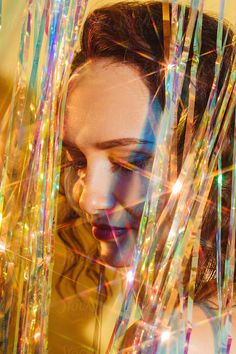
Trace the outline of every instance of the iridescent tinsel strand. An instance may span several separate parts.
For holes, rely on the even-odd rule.
[[[196,17],[196,11],[193,11],[190,17],[189,24],[186,31],[186,45],[182,44],[184,49],[182,53],[179,51],[178,42],[176,45],[178,71],[173,68],[167,71],[166,85],[167,99],[165,110],[157,133],[157,145],[153,169],[154,180],[151,184],[148,192],[143,214],[143,218],[141,222],[136,255],[133,268],[134,275],[136,273],[135,279],[141,284],[145,283],[145,288],[148,292],[149,286],[152,282],[151,277],[149,282],[148,270],[151,259],[155,258],[155,250],[158,242],[162,243],[160,238],[156,237],[157,227],[153,228],[154,220],[157,220],[157,211],[160,194],[163,190],[163,185],[166,179],[166,170],[165,166],[168,166],[168,158],[170,155],[171,137],[172,127],[174,123],[175,112],[177,108],[175,107],[176,99],[182,87],[190,43],[189,38],[191,38]],[[127,318],[121,322],[121,318],[118,322],[115,330],[116,334],[113,343],[124,333],[132,306],[132,289],[127,289],[127,301],[122,309],[122,313]],[[148,235],[147,242],[144,243],[145,239],[145,235]],[[169,62],[173,63],[171,58]],[[184,16],[184,11],[181,15]],[[180,39],[183,36],[179,35]],[[146,297],[148,301],[149,296]]]
[[[40,352],[44,353],[47,347],[47,325],[49,308],[52,267],[54,222],[56,213],[56,206],[60,169],[60,146],[62,122],[57,113],[57,98],[64,81],[69,75],[68,70],[78,33],[78,27],[87,2],[63,1],[52,1],[48,0],[40,2],[29,0],[27,7],[26,17],[22,29],[18,68],[12,103],[8,123],[8,138],[5,145],[5,150],[1,184],[1,206],[2,224],[1,243],[6,246],[5,257],[2,261],[2,266],[5,270],[7,287],[3,288],[5,292],[2,302],[5,307],[1,322],[2,350],[10,352]],[[10,157],[17,153],[22,160],[21,170],[16,167]],[[7,276],[13,268],[13,276],[11,283],[7,280]],[[30,60],[30,48],[33,48],[33,61]],[[13,300],[9,303],[9,289]],[[15,288],[15,278],[19,283]],[[10,188],[11,184],[16,185],[14,189]],[[41,87],[37,84],[41,81]]]
[[[170,118],[174,116],[173,100],[168,107],[168,96],[167,98],[168,126],[167,130],[164,117],[161,124],[158,128],[160,133],[157,137],[160,147],[157,143],[157,154],[160,158],[155,160],[153,170],[159,172],[154,174],[151,184],[147,201],[144,208],[144,212],[140,227],[140,234],[133,271],[134,275],[134,291],[137,292],[136,284],[145,285],[146,294],[142,298],[142,306],[148,314],[149,305],[152,312],[152,307],[156,300],[158,305],[155,313],[153,330],[155,334],[152,348],[156,353],[157,345],[155,337],[160,326],[169,326],[174,309],[174,305],[178,295],[178,277],[185,272],[191,252],[193,251],[191,281],[191,290],[188,296],[188,316],[189,330],[191,330],[191,322],[194,290],[198,260],[199,242],[202,218],[204,210],[204,203],[199,204],[198,200],[206,201],[212,184],[215,166],[220,157],[220,153],[226,132],[229,128],[229,124],[235,104],[234,94],[235,76],[234,69],[226,75],[225,82],[216,102],[216,95],[223,50],[218,52],[214,79],[207,108],[203,117],[201,125],[190,150],[186,157],[178,181],[182,189],[180,196],[171,196],[162,215],[156,215],[160,194],[163,190],[161,185],[162,177],[161,173],[163,166],[168,164],[163,162],[163,157],[169,156],[162,143],[165,139],[165,129],[169,132],[171,128]],[[163,257],[158,261],[159,273],[153,284],[153,264],[152,255],[155,250],[157,243],[161,241],[157,234],[162,222],[166,221],[165,215],[172,209],[177,201],[175,218],[164,246]],[[109,349],[116,350],[119,339],[126,331],[133,302],[132,295],[132,286],[129,282],[127,286],[127,292],[120,316],[117,322]],[[180,97],[181,91],[181,79],[174,70],[167,77],[167,86],[169,97]],[[133,343],[141,350],[150,350],[150,341],[143,341],[140,336],[141,331],[149,333],[151,326],[144,321],[140,330],[138,329]],[[200,49],[200,44],[196,34],[196,41],[194,46],[195,54],[195,61],[193,60],[192,72],[193,82],[197,69],[197,65]],[[184,76],[184,64],[187,59],[186,51],[189,48],[183,45],[185,51],[178,58],[178,64]],[[186,38],[188,44],[191,39],[191,29],[194,25],[194,17],[189,22]],[[218,31],[218,49],[222,47],[222,42],[219,38],[222,33],[222,23]],[[187,332],[185,350],[186,352],[189,339],[189,332]],[[195,10],[199,4],[195,1],[191,3]],[[199,26],[201,26],[201,18],[198,18]],[[169,271],[166,266],[171,261]],[[194,92],[191,98],[194,105]],[[155,224],[155,232],[151,226]],[[200,4],[201,12],[203,3]],[[178,23],[182,24],[180,18]],[[157,297],[161,298],[159,303]],[[221,203],[221,196],[218,203]],[[217,122],[214,127],[213,122]],[[219,215],[221,210],[219,206]]]

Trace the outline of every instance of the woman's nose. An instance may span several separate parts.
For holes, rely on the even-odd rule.
[[[87,171],[86,175],[82,181],[80,181],[80,191],[77,195],[77,200],[81,209],[85,212],[91,215],[95,215],[104,210],[109,210],[113,209],[115,205],[115,201],[113,193],[114,187],[112,184],[112,175],[110,171],[106,171],[105,169],[93,168],[93,170]]]

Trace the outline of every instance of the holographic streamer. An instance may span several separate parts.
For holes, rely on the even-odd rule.
[[[173,137],[172,131],[177,101],[183,89],[183,79],[194,27],[197,28],[194,39],[194,57],[191,68],[190,103],[187,119],[193,114],[196,94],[195,87],[198,64],[201,47],[201,34],[203,2],[194,1],[182,50],[177,52],[176,59],[173,53],[170,63],[176,65],[169,65],[166,80],[166,89],[167,97],[165,110],[157,134],[157,147],[152,176],[141,222],[136,253],[132,270],[134,281],[127,284],[125,299],[107,352],[116,352],[120,350],[148,353],[164,353],[166,347],[161,341],[162,335],[178,333],[176,341],[172,350],[178,348],[178,352],[187,352],[192,326],[192,313],[200,243],[201,226],[205,205],[211,188],[224,141],[235,106],[235,59],[232,69],[229,67],[222,89],[216,96],[224,47],[218,39],[218,48],[222,48],[218,53],[214,79],[207,106],[199,128],[192,141],[184,141],[190,147],[185,149],[185,156],[180,174],[177,180],[166,188],[164,182],[166,178],[164,166],[168,166],[169,147]],[[192,255],[187,298],[187,324],[184,319],[183,290],[182,278],[186,271],[191,255]],[[130,334],[129,327],[129,320],[132,309],[139,305],[142,316]],[[224,292],[230,290],[232,296],[232,285],[233,251],[228,248],[228,254],[230,251],[231,268],[225,263],[228,273],[231,277]],[[230,337],[227,333],[230,320],[230,313],[220,331],[224,342],[230,344]],[[173,190],[163,211],[159,203],[162,195],[168,189]],[[126,342],[125,337],[129,338],[129,347],[124,347],[122,343]],[[162,253],[158,253],[158,244],[163,245]],[[181,18],[179,18],[177,30],[181,30]],[[217,202],[222,203],[221,193]],[[181,7],[180,16],[184,14],[183,7]],[[197,9],[200,9],[200,14],[197,18]],[[219,29],[217,38],[222,34]],[[230,244],[234,250],[233,240]],[[219,214],[222,206],[218,206]],[[218,256],[222,252],[218,248]],[[137,306],[137,298],[141,299]],[[164,226],[168,229],[167,235]],[[218,276],[222,276],[220,270]]]
[[[177,47],[176,39],[177,37],[177,26],[178,18],[177,20],[178,9],[178,5],[176,1],[172,4],[172,10],[171,23],[168,24],[169,32],[172,32],[169,34],[171,38],[166,41],[165,34],[164,35],[164,45],[168,48],[164,50],[168,53],[168,55],[167,59],[168,59],[173,57],[173,52],[175,52]],[[173,135],[171,150],[170,165],[171,166],[170,173],[170,181],[175,181],[177,177],[177,134]],[[177,112],[175,112],[174,125],[174,129],[178,130],[177,129]],[[164,12],[163,18],[164,30],[167,25],[165,25],[165,14]],[[171,67],[172,67],[173,64],[167,64]],[[170,23],[170,18],[169,21]]]
[[[164,112],[166,123],[170,125],[167,129],[167,131],[171,131],[172,127],[170,124],[175,124],[176,120],[177,110],[176,105],[179,96],[175,93],[179,90],[180,91],[183,84],[184,74],[186,66],[186,58],[188,54],[190,44],[188,40],[189,33],[188,32],[193,30],[193,26],[195,15],[193,13],[192,22],[190,22],[190,27],[188,27],[187,31],[186,39],[187,45],[183,44],[184,50],[180,55],[180,59],[178,56],[179,47],[179,43],[177,42],[175,51],[175,55],[178,59],[176,63],[172,62],[173,64],[167,74],[167,82],[166,89],[168,93],[165,114]],[[165,138],[161,141],[162,137],[161,136],[163,132],[160,132],[160,134],[157,138],[157,141],[160,141],[161,146],[165,140]],[[167,150],[164,156],[164,160],[170,155]],[[161,163],[162,156],[154,168],[155,170],[159,165],[159,161]],[[181,38],[182,34],[178,32],[178,37]],[[182,16],[184,16],[184,12],[182,12]],[[171,139],[170,135],[167,139]],[[175,139],[173,135],[172,139]],[[172,123],[170,122],[172,118]],[[163,166],[166,164],[164,162]],[[156,195],[155,191],[153,191],[155,194]],[[174,69],[178,68],[178,70]]]
[[[199,5],[199,12],[196,25],[196,29],[193,41],[193,61],[190,74],[191,79],[189,83],[189,97],[188,112],[186,116],[186,126],[184,147],[183,156],[183,160],[185,160],[187,154],[190,149],[192,137],[193,137],[194,115],[195,102],[196,96],[197,74],[198,66],[200,58],[201,46],[202,27],[203,1],[201,1]],[[187,354],[190,337],[192,330],[192,320],[194,297],[195,287],[197,276],[197,271],[199,255],[200,241],[200,233],[201,231],[200,226],[193,235],[192,259],[188,290],[189,292],[188,296],[187,309],[187,320],[186,339],[186,343],[184,347],[184,352]],[[202,220],[202,215],[200,215],[200,220]]]
[[[222,295],[223,297],[222,278],[223,274],[222,273],[223,269],[222,268],[222,192],[223,178],[221,162],[221,155],[218,160],[218,176],[217,180],[218,184],[217,215],[217,227],[216,244],[217,250],[216,254],[217,260],[216,270],[217,284],[218,310],[218,333],[217,337],[218,339],[217,343],[218,347],[218,351],[225,351],[226,344],[228,340],[228,336],[224,336],[224,319],[223,312],[224,312]],[[216,75],[220,69],[220,65],[222,57],[224,51],[223,40],[223,26],[224,10],[225,2],[226,1],[222,0],[220,4],[217,33],[217,58],[215,68]],[[215,103],[216,97],[216,93],[214,101]]]
[[[234,144],[233,153],[232,176],[232,187],[231,202],[230,221],[229,236],[227,246],[225,264],[224,282],[223,287],[224,291],[223,296],[223,305],[225,309],[226,315],[224,321],[224,326],[222,329],[224,332],[225,338],[226,353],[229,354],[232,340],[232,310],[233,288],[233,284],[235,268],[235,252],[236,228],[236,144]],[[236,111],[235,109],[234,120],[234,141],[236,141]]]
[[[22,29],[19,56],[16,79],[9,113],[4,119],[7,123],[0,189],[1,241],[1,289],[2,293],[0,326],[1,334],[1,352],[7,353],[20,352],[32,353],[36,352],[43,353],[47,352],[47,330],[50,296],[50,291],[53,261],[53,235],[55,231],[56,203],[59,186],[62,118],[58,113],[58,95],[68,79],[68,70],[71,62],[80,24],[86,5],[86,1],[54,1],[46,0],[39,1],[29,0],[26,6],[26,15]]]
[[[201,48],[202,21],[203,2],[202,2],[198,16],[195,33],[193,47],[193,63],[191,67],[191,73],[190,75],[191,79],[189,85],[189,102],[186,126],[185,137],[184,149],[183,154],[183,159],[185,159],[190,147],[193,134],[194,117],[194,113],[196,93],[197,71],[198,67]],[[199,255],[200,241],[200,226],[195,235],[193,232],[192,262],[191,264],[191,268],[188,291],[189,290],[187,306],[188,318],[186,333],[186,342],[184,348],[184,353],[188,352],[189,341],[192,330],[192,318],[194,298],[195,287],[197,276],[197,271]],[[200,215],[200,219],[199,226],[202,219],[202,215]]]
[[[168,79],[168,74],[167,77],[167,90],[166,88],[167,100],[166,107],[168,107],[168,112],[166,109],[166,113],[174,117],[174,129],[177,129],[177,122],[178,104],[176,104],[176,100],[181,100],[181,95],[185,74],[189,52],[192,35],[196,21],[197,11],[199,0],[193,2],[192,6],[192,10],[190,16],[188,25],[185,36],[181,57],[178,57],[178,51],[180,47],[181,43],[176,42],[175,46],[175,50],[176,54],[174,57],[179,59],[175,60],[172,60],[171,68],[178,66],[178,70],[172,70],[174,74],[170,78],[173,82],[173,88]],[[170,163],[170,182],[173,183],[177,178],[177,134],[172,135],[172,147]],[[172,30],[176,32],[176,24],[175,22]],[[182,37],[179,32],[178,37],[180,38]],[[175,39],[176,35],[173,36]]]
[[[222,341],[221,336],[222,332],[221,329],[222,307],[222,245],[222,210],[222,184],[223,180],[222,171],[222,163],[221,156],[219,156],[218,163],[218,167],[217,188],[218,192],[217,205],[217,226],[216,245],[217,253],[216,251],[217,263],[217,284],[218,306],[218,315],[220,320],[219,323],[219,329],[218,342],[220,346]]]
[[[161,239],[155,236],[155,220],[158,219],[157,214],[158,202],[161,194],[164,190],[163,186],[167,178],[166,174],[167,170],[166,168],[169,164],[170,149],[173,129],[177,111],[176,102],[179,96],[176,94],[182,87],[190,43],[189,39],[193,30],[196,17],[196,11],[190,15],[190,24],[187,28],[186,41],[185,46],[183,43],[183,54],[179,49],[177,44],[175,49],[178,61],[178,70],[176,70],[177,65],[172,67],[167,71],[166,84],[166,105],[157,134],[157,142],[156,157],[154,161],[153,168],[154,181],[150,186],[147,196],[147,201],[144,206],[143,219],[140,226],[140,234],[138,240],[136,256],[134,264],[134,274],[137,273],[137,282],[145,283],[145,288],[149,289],[153,281],[153,267],[155,259],[155,252],[158,242],[162,243]],[[121,312],[126,315],[126,320],[120,322],[121,324],[116,332],[118,337],[123,334],[129,317],[132,305],[132,289],[127,289],[127,301]],[[144,241],[145,233],[149,236]],[[183,37],[180,33],[178,37]]]
[[[170,39],[171,35],[170,30],[171,29],[170,22],[170,14],[169,5],[168,1],[164,1],[162,6],[163,12],[163,27],[164,45],[164,57],[166,62],[168,62],[169,58],[170,44]]]
[[[170,324],[167,318],[172,315],[174,310],[173,306],[175,302],[175,298],[177,295],[177,288],[175,292],[175,288],[176,280],[179,276],[179,274],[183,274],[185,270],[184,266],[182,269],[179,268],[182,261],[185,259],[185,268],[186,265],[191,248],[187,247],[186,243],[189,238],[188,233],[189,235],[194,234],[195,226],[198,219],[199,219],[199,225],[201,221],[201,215],[203,212],[204,206],[202,203],[200,206],[200,213],[198,212],[200,203],[196,202],[191,216],[195,223],[191,222],[191,218],[189,218],[188,225],[186,230],[180,239],[178,239],[178,246],[173,258],[173,262],[172,266],[167,274],[167,281],[161,283],[158,288],[163,288],[162,293],[161,300],[159,303],[159,310],[157,307],[157,312],[154,317],[158,321],[151,327],[153,328],[150,335],[154,336],[153,342],[154,348],[159,339],[160,338],[155,339],[155,335],[157,338],[157,329],[160,324],[165,328],[168,328]],[[229,124],[229,119],[231,116],[232,112],[229,110],[226,115],[225,126],[220,133],[219,141],[221,146],[223,140],[227,125]],[[208,193],[211,185],[211,181],[208,177],[204,182],[202,186],[203,190],[200,193],[199,198],[201,201],[205,193],[207,187]],[[210,170],[207,174],[208,176],[212,175],[211,171],[215,163],[217,157],[216,156],[210,165]],[[146,344],[147,348],[147,352],[151,352],[150,345],[150,340]],[[153,286],[153,289],[156,289],[156,286],[161,280],[160,276],[159,278]],[[145,350],[145,343],[143,342],[139,345],[142,345],[142,350]],[[231,108],[232,110],[232,105],[235,106],[235,99],[232,103]],[[166,273],[164,270],[162,275]],[[150,328],[149,324],[146,328]],[[214,146],[213,141],[211,146]],[[224,108],[226,106],[223,104]],[[218,134],[214,134],[215,136]],[[208,154],[208,152],[204,151]],[[232,95],[232,88],[231,93]],[[218,130],[219,132],[219,125]]]
[[[189,83],[189,102],[187,116],[185,113],[186,121],[185,141],[184,145],[183,158],[184,160],[189,149],[191,144],[191,140],[193,135],[194,115],[195,102],[196,94],[197,74],[198,66],[200,58],[201,47],[202,25],[203,2],[202,0],[199,6],[200,10],[198,16],[196,25],[196,29],[193,42],[193,63],[191,67],[191,71],[190,75],[191,79]]]
[[[230,109],[227,112],[226,116],[225,125],[223,128],[223,133],[221,130],[218,142],[221,147],[222,143],[224,136],[226,130],[227,132],[227,126],[229,123],[229,119],[232,115],[232,109],[235,105],[235,98],[234,98],[230,105]],[[170,270],[169,274],[171,278],[170,277],[171,280],[169,286],[169,292],[171,288],[173,292],[173,290],[174,278],[173,280],[174,273],[173,269],[178,269],[178,256],[181,260],[181,257],[186,256],[186,250],[185,253],[183,248],[182,252],[183,252],[181,256],[181,253],[177,254],[176,252],[177,260],[176,258],[177,263],[175,264],[174,265],[172,271]],[[215,164],[216,157],[212,161],[210,166],[213,166],[210,169],[209,173],[206,175],[210,176],[211,174],[212,169]],[[227,104],[226,102],[228,101],[229,97],[226,97],[225,100],[222,105],[222,110],[224,110]],[[197,219],[196,212],[194,212],[194,218],[191,220],[194,220],[194,224]],[[164,302],[163,304],[163,297],[162,299],[162,304],[161,302],[160,307],[161,309],[163,305],[166,309],[166,306]],[[204,198],[204,193],[201,197],[201,193],[199,196],[199,200],[204,200],[201,198]],[[194,230],[194,226],[190,224],[190,230],[188,231]],[[184,239],[185,243],[186,242],[187,234],[185,234]],[[214,144],[214,139],[210,145],[211,146],[215,145]],[[233,96],[232,93],[232,89],[231,87],[231,91],[228,93]],[[178,271],[180,272],[180,273],[185,270],[183,269]],[[216,131],[213,137],[216,136],[217,132]],[[219,131],[219,126],[218,124],[217,130]],[[203,186],[203,192],[206,187]],[[208,181],[208,188],[210,187]],[[166,289],[167,293],[168,293],[168,288]],[[209,150],[207,152],[209,155]],[[199,172],[201,173],[201,168]],[[196,203],[197,209],[198,207]]]
[[[211,149],[205,150],[205,157],[203,158],[201,163],[205,162],[207,157],[208,159],[207,155],[210,156],[209,155],[214,144],[217,133],[218,132],[216,132],[213,137],[213,139],[211,143],[209,144],[211,147]],[[188,166],[189,169],[189,165],[190,164],[186,163],[190,161],[186,160],[187,162],[184,163]],[[196,167],[200,170],[199,172],[201,171],[200,167],[202,166],[200,165]],[[218,123],[218,127],[217,128],[219,133],[219,127],[220,127]],[[181,199],[186,200],[182,198],[186,198],[182,196],[181,195]],[[205,141],[205,145],[206,143],[208,139],[206,139]],[[214,167],[214,160],[212,163]],[[184,185],[184,182],[181,184]],[[181,179],[181,174],[180,177]]]

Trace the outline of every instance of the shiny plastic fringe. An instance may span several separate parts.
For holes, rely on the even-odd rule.
[[[163,32],[169,42],[169,55],[165,46],[165,58],[169,58],[166,64],[166,106],[158,128],[156,152],[150,184],[139,231],[138,242],[132,269],[132,275],[127,282],[125,297],[108,349],[106,353],[187,353],[192,327],[192,314],[200,245],[201,224],[205,207],[214,178],[218,173],[218,219],[216,244],[217,266],[216,272],[218,303],[218,333],[215,333],[217,344],[216,352],[229,353],[232,338],[231,323],[235,246],[235,233],[236,223],[235,206],[236,190],[235,167],[236,140],[234,138],[232,176],[232,193],[229,234],[225,263],[225,269],[222,269],[221,230],[222,218],[222,186],[223,172],[221,166],[221,157],[222,147],[236,106],[236,61],[232,56],[232,68],[228,68],[226,79],[221,91],[217,93],[218,82],[224,48],[223,27],[224,1],[221,1],[217,39],[217,58],[215,66],[215,75],[207,106],[198,130],[192,141],[190,141],[195,100],[196,78],[201,48],[201,36],[203,1],[193,0],[191,4],[191,10],[185,35],[183,33],[183,23],[186,5],[182,5],[178,20],[176,16],[176,1],[172,1],[172,15],[171,32],[167,28],[169,6],[163,5]],[[192,39],[194,56],[192,61],[186,129],[182,169],[177,179],[176,174],[176,128],[178,103],[183,89],[183,81]],[[183,276],[188,268],[191,262],[187,295],[183,288]],[[138,311],[141,315],[135,324],[130,323],[131,314]],[[164,208],[161,207],[163,196],[169,192],[170,196]],[[171,166],[168,172],[166,166]],[[163,245],[161,252],[159,245]]]
[[[58,94],[68,80],[68,70],[72,59],[81,19],[86,5],[86,0],[27,0],[25,7],[25,18],[21,34],[20,47],[16,73],[16,78],[10,107],[1,121],[0,131],[1,141],[0,147],[1,151],[0,216],[0,290],[1,294],[0,313],[0,353],[45,353],[47,349],[47,333],[51,280],[53,260],[53,237],[56,214],[56,199],[59,186],[61,139],[61,133],[62,121],[57,113],[58,109]]]

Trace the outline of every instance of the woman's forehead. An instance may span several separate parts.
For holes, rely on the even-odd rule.
[[[109,93],[110,92],[115,95],[119,94],[119,92],[125,90],[126,92],[129,91],[130,95],[134,94],[139,94],[145,99],[149,98],[149,91],[145,83],[144,79],[136,68],[130,65],[119,62],[113,62],[109,59],[100,59],[98,60],[90,61],[81,67],[76,70],[72,75],[69,81],[68,90],[68,98],[75,90],[79,89],[81,90],[87,88],[91,90],[94,88],[98,88],[102,91],[99,92]]]
[[[150,116],[150,96],[149,91],[139,73],[133,67],[119,63],[112,63],[107,61],[91,62],[79,72],[72,75],[69,85],[66,108],[65,131],[71,135],[81,135],[86,132],[86,137],[91,139],[95,135],[102,135],[106,140],[113,137],[123,136],[130,137],[131,131],[136,138],[150,133],[150,125],[147,120]]]

